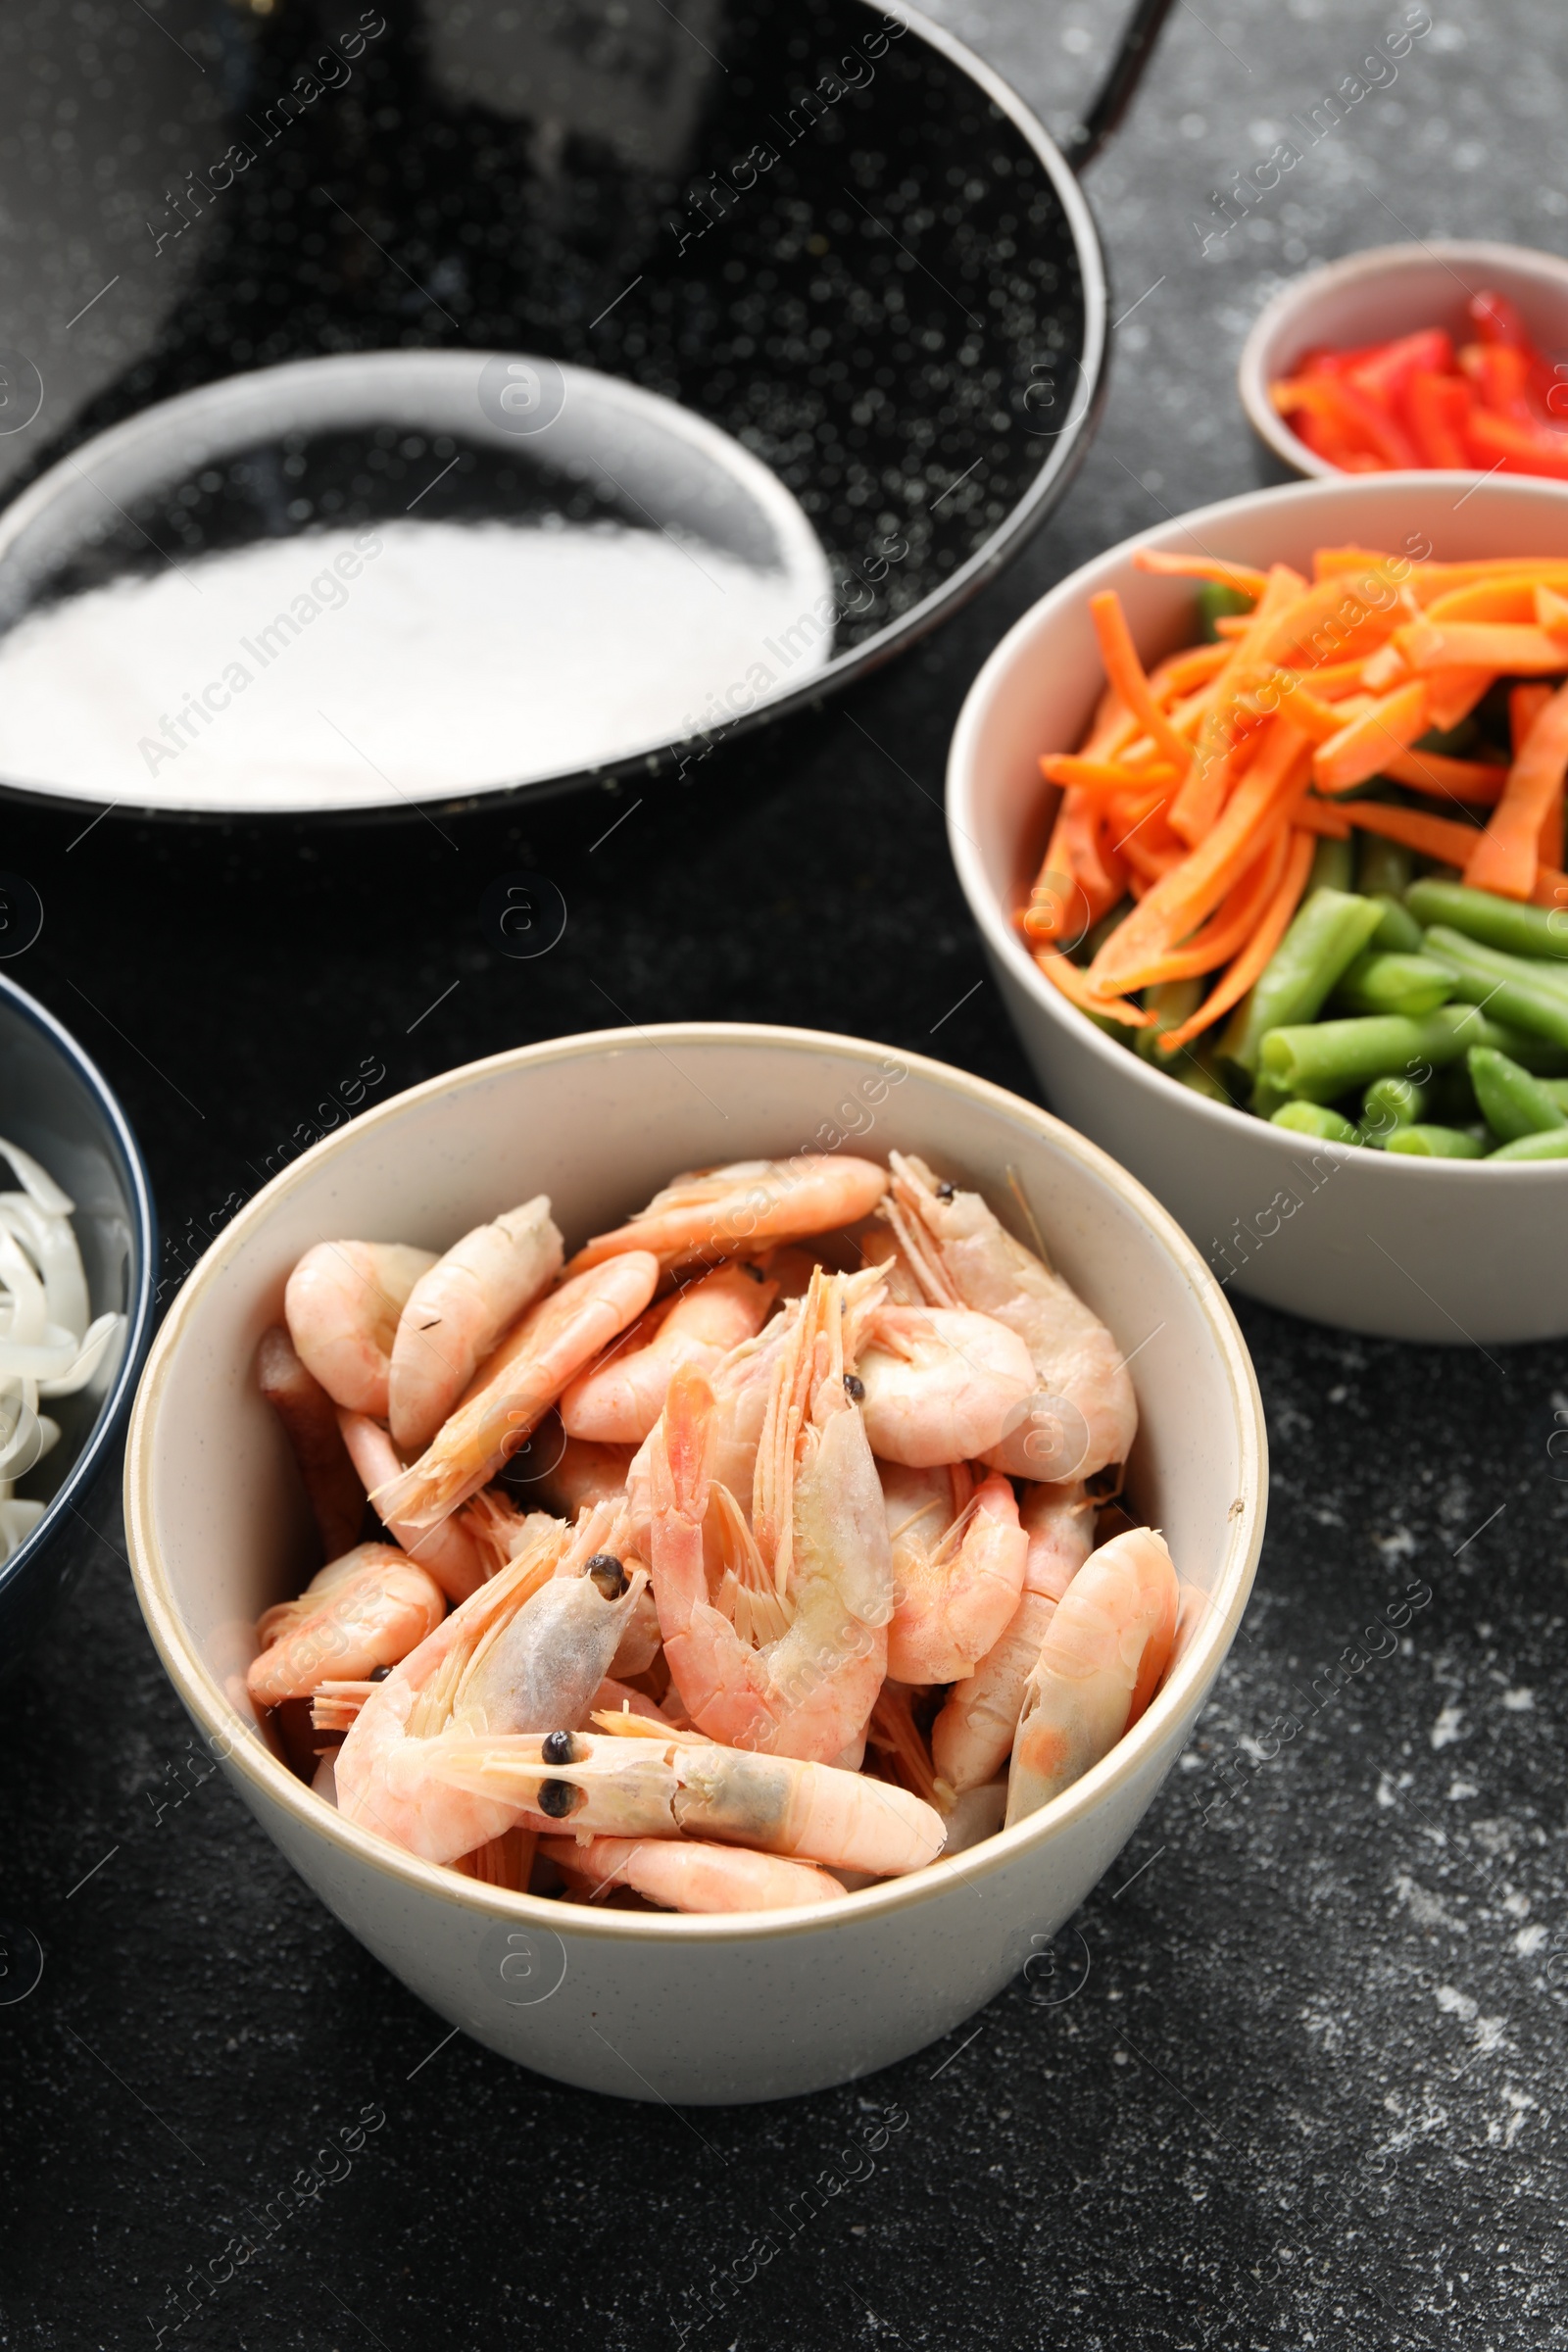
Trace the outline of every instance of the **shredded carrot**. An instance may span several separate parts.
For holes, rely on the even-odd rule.
[[[1551,699],[1551,689],[1544,684],[1514,685],[1509,694],[1510,736],[1513,753],[1517,757],[1536,720]],[[1538,842],[1538,857],[1542,865],[1556,868],[1562,866],[1564,851],[1564,791],[1560,784],[1544,812]]]
[[[1424,619],[1399,626],[1394,636],[1414,670],[1455,665],[1483,667],[1495,674],[1550,674],[1568,669],[1568,647],[1538,625],[1473,622],[1439,625]]]
[[[1147,796],[1158,787],[1157,798],[1176,780],[1176,771],[1169,762],[1155,762],[1136,770],[1119,761],[1085,758],[1077,755],[1056,754],[1041,757],[1041,771],[1048,781],[1101,795],[1133,792]]]
[[[1500,797],[1508,771],[1502,763],[1464,760],[1412,747],[1388,758],[1380,771],[1390,779],[1436,797],[1493,807]]]
[[[1358,684],[1376,693],[1385,692],[1408,676],[1408,667],[1397,646],[1388,642],[1360,663],[1353,665],[1358,671]]]
[[[1383,771],[1389,757],[1408,747],[1425,729],[1427,721],[1427,689],[1424,680],[1416,679],[1397,687],[1366,710],[1350,717],[1329,742],[1319,745],[1313,756],[1313,780],[1320,793],[1344,792]]]
[[[1157,701],[1168,707],[1170,699],[1181,697],[1212,679],[1223,666],[1228,657],[1225,647],[1217,644],[1202,644],[1163,659],[1149,674],[1151,689]]]
[[[1539,626],[1555,636],[1561,637],[1568,634],[1568,600],[1555,589],[1544,584],[1538,584],[1535,590],[1533,616]]]
[[[1291,825],[1306,828],[1319,837],[1346,840],[1350,839],[1351,829],[1348,817],[1345,810],[1329,803],[1316,800],[1309,793],[1302,793],[1290,810]]]
[[[1396,560],[1388,551],[1374,550],[1351,544],[1340,547],[1326,547],[1315,550],[1313,558],[1313,578],[1316,583],[1354,569],[1391,565]]]
[[[1284,720],[1275,720],[1269,738],[1210,832],[1177,869],[1158,882],[1131,916],[1102,944],[1092,967],[1098,986],[1107,990],[1141,984],[1132,977],[1142,964],[1166,953],[1216,908],[1257,854],[1260,838],[1299,788],[1309,770],[1310,747],[1299,730]]]
[[[1268,577],[1264,571],[1227,560],[1206,556],[1192,557],[1141,548],[1134,553],[1133,564],[1138,570],[1166,576],[1189,577],[1218,581],[1243,593],[1261,597]]]
[[[1180,737],[1156,702],[1138,656],[1119,598],[1113,589],[1092,596],[1089,608],[1106,675],[1141,725],[1184,774],[1191,760],[1193,748]]]
[[[1288,927],[1302,895],[1311,868],[1315,846],[1312,834],[1304,831],[1293,833],[1284,872],[1268,906],[1250,941],[1205,1000],[1187,1021],[1157,1040],[1156,1051],[1168,1057],[1219,1019],[1247,995],[1267,965]]]
[[[1426,672],[1429,689],[1428,712],[1431,725],[1442,732],[1457,727],[1483,698],[1493,684],[1494,673],[1487,667],[1439,666]]]
[[[1568,910],[1568,875],[1558,869],[1543,864],[1538,870],[1536,885],[1530,903],[1550,908]]]
[[[1274,674],[1302,685],[1327,702],[1364,687],[1380,691],[1404,674],[1402,662],[1396,655],[1394,674],[1381,680],[1366,673],[1393,649],[1385,648],[1369,658],[1337,662],[1329,662],[1302,668],[1283,668]]]
[[[1173,828],[1192,844],[1201,841],[1210,832],[1241,769],[1241,749],[1262,722],[1258,714],[1244,708],[1243,696],[1280,662],[1274,659],[1254,660],[1255,650],[1280,615],[1296,606],[1306,585],[1293,568],[1283,564],[1272,567],[1246,636],[1238,640],[1215,683],[1214,696],[1200,728],[1191,770],[1170,810]]]
[[[1526,576],[1536,583],[1568,592],[1568,560],[1557,558],[1511,558],[1447,563],[1428,562],[1414,564],[1408,582],[1417,603],[1428,608],[1437,598],[1458,588],[1497,578]]]
[[[1348,722],[1376,708],[1376,697],[1355,696],[1337,706],[1321,699],[1311,686],[1299,682],[1312,676],[1312,672],[1277,671],[1258,688],[1259,698],[1267,699],[1278,684],[1279,698],[1277,708],[1316,745],[1326,744],[1343,731]]]
[[[1345,814],[1352,825],[1390,838],[1439,862],[1463,868],[1480,834],[1477,828],[1456,820],[1369,801],[1343,803]]]
[[[1542,828],[1561,796],[1568,765],[1568,686],[1555,693],[1537,713],[1512,765],[1505,790],[1464,868],[1467,886],[1526,901],[1535,887]]]
[[[1131,1003],[1117,997],[1102,998],[1090,993],[1085,973],[1062,952],[1037,949],[1034,956],[1037,965],[1061,993],[1081,1009],[1111,1018],[1128,1027],[1146,1027],[1153,1024],[1153,1014]]]
[[[1213,619],[1212,624],[1217,637],[1223,640],[1235,640],[1247,635],[1251,626],[1252,614],[1220,614]]]
[[[1198,976],[1227,963],[1242,951],[1276,891],[1284,871],[1290,844],[1289,828],[1282,823],[1209,920],[1192,938],[1161,959],[1157,968],[1150,967],[1143,986]]]
[[[1537,623],[1537,585],[1531,578],[1509,576],[1475,582],[1446,591],[1425,606],[1425,616],[1433,625],[1446,625],[1462,622]]]

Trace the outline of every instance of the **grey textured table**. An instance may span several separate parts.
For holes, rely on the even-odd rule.
[[[195,1784],[184,1720],[157,1666],[111,1545],[0,1712],[0,1834],[5,1905],[47,1948],[38,1989],[0,2014],[6,2345],[216,2347],[772,2346],[1540,2345],[1568,2342],[1564,2260],[1563,1525],[1568,1365],[1563,1349],[1420,1351],[1313,1330],[1242,1303],[1275,1449],[1270,1528],[1254,1603],[1200,1734],[1121,1862],[1038,1971],[947,2042],[867,2082],[778,2108],[686,2113],[589,2098],[520,2074],[442,2027],[334,1926],[216,1779]],[[1387,237],[1449,231],[1562,246],[1568,208],[1562,22],[1542,0],[1433,0],[1433,27],[1230,235],[1200,248],[1209,190],[1264,155],[1400,18],[1339,0],[1180,0],[1149,88],[1091,182],[1117,278],[1116,375],[1102,436],[1065,509],[1021,563],[934,643],[827,711],[714,756],[688,788],[657,788],[608,841],[615,801],[362,833],[163,829],[8,812],[5,861],[42,892],[45,932],[17,970],[100,1055],[147,1146],[172,1238],[201,1226],[363,1055],[385,1059],[387,1091],[504,1044],[625,1019],[715,1015],[837,1026],[924,1049],[1031,1093],[949,871],[939,816],[943,749],[967,679],[1006,624],[1054,578],[1113,538],[1252,478],[1230,373],[1244,325],[1289,269]],[[1111,10],[1002,0],[943,12],[1059,126],[1093,75]],[[562,944],[539,962],[508,962],[485,944],[475,910],[488,881],[524,865],[556,879],[570,909]],[[907,2118],[866,2171],[845,2135],[890,2104]],[[1361,1632],[1407,1593],[1416,1602],[1400,1637]],[[803,2224],[801,2191],[826,2175],[836,2193]]]

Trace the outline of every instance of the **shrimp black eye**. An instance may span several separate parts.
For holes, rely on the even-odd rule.
[[[551,1766],[558,1767],[571,1764],[580,1760],[573,1737],[569,1729],[548,1733],[542,1743],[542,1761]]]
[[[383,1682],[388,1679],[393,1670],[389,1665],[378,1665],[372,1669],[367,1679],[373,1684]]]
[[[762,1268],[750,1261],[743,1261],[741,1270],[750,1277],[760,1284],[765,1278]]]
[[[629,1579],[620,1560],[613,1555],[604,1553],[595,1556],[589,1561],[584,1573],[607,1601],[617,1600],[628,1590]]]
[[[937,1185],[937,1198],[944,1202],[951,1201],[956,1196],[956,1188],[951,1182],[944,1180]]]
[[[539,1809],[551,1819],[564,1819],[569,1816],[583,1800],[584,1792],[567,1783],[552,1779],[541,1784],[538,1798]]]
[[[857,1374],[848,1373],[844,1374],[844,1387],[851,1399],[857,1403],[863,1403],[865,1393],[863,1381]]]

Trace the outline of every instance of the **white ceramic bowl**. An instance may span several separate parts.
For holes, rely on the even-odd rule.
[[[517,1051],[441,1076],[376,1108],[295,1162],[237,1216],[187,1281],[161,1332],[136,1400],[125,1470],[126,1527],[140,1606],[178,1693],[263,1828],[340,1920],[441,2017],[540,2073],[619,2096],[713,2103],[800,2093],[872,2071],[941,2035],[983,2004],[1067,1918],[1124,1844],[1185,1741],[1230,1643],[1252,1579],[1266,1505],[1265,1439],[1252,1370],[1223,1296],[1171,1219],[1104,1155],[1032,1105],[939,1064],[849,1039],[756,1026],[673,1025],[578,1037]],[[613,1223],[679,1167],[814,1147],[853,1135],[855,1150],[914,1149],[1005,1209],[1014,1170],[1061,1268],[1107,1320],[1133,1362],[1142,1419],[1130,1479],[1139,1505],[1163,1526],[1188,1591],[1180,1653],[1158,1697],[1128,1738],[1068,1792],[1025,1823],[920,1874],[797,1913],[722,1918],[598,1912],[495,1890],[421,1861],[338,1817],[273,1757],[253,1723],[242,1685],[257,1611],[299,1588],[308,1561],[303,1501],[282,1436],[255,1388],[252,1357],[300,1251],[326,1235],[397,1238],[439,1248],[502,1205],[546,1189],[571,1241]]]
[[[1397,552],[1417,533],[1442,560],[1568,550],[1568,485],[1501,476],[1478,485],[1438,472],[1333,478],[1257,491],[1196,512],[1113,548],[1061,582],[1016,623],[980,671],[961,710],[948,763],[949,845],[1005,1002],[1051,1103],[1124,1164],[1173,1211],[1224,1281],[1314,1320],[1385,1336],[1459,1344],[1553,1338],[1568,1332],[1568,1161],[1489,1167],[1318,1144],[1198,1095],[1115,1044],[1066,1002],[1038,969],[1013,924],[1048,843],[1056,794],[1039,779],[1039,756],[1078,745],[1103,683],[1087,599],[1106,587],[1119,591],[1141,655],[1150,662],[1192,638],[1193,583],[1136,571],[1136,547],[1217,554],[1258,565],[1282,559],[1309,571],[1314,546],[1348,541]]]
[[[1245,341],[1238,368],[1239,392],[1248,417],[1263,442],[1291,468],[1302,474],[1343,479],[1338,468],[1309,449],[1272,406],[1268,387],[1291,373],[1314,347],[1348,348],[1429,327],[1448,327],[1457,345],[1476,338],[1465,309],[1470,294],[1487,288],[1504,294],[1517,305],[1533,341],[1550,360],[1568,359],[1568,260],[1541,250],[1485,241],[1439,240],[1378,247],[1355,253],[1292,279],[1262,310]]]

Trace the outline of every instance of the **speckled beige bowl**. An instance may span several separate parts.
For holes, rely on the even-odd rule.
[[[544,2075],[627,2097],[720,2103],[800,2093],[868,2073],[943,2034],[988,2000],[1071,1913],[1126,1841],[1186,1740],[1234,1636],[1261,1544],[1267,1479],[1260,1406],[1250,1365],[1223,1295],[1170,1217],[1101,1152],[1031,1104],[937,1063],[849,1039],[755,1026],[675,1025],[564,1039],[458,1069],[379,1106],[301,1157],[239,1214],[188,1279],[161,1332],[136,1400],[125,1473],[126,1521],[136,1593],[177,1693],[268,1835],[348,1929],[446,2021]],[[496,1890],[422,1861],[342,1819],[289,1773],[261,1739],[242,1690],[257,1611],[300,1587],[309,1559],[303,1501],[284,1440],[255,1387],[252,1356],[301,1250],[328,1235],[398,1239],[439,1248],[502,1206],[547,1190],[570,1243],[616,1221],[679,1167],[826,1147],[852,1137],[855,1151],[913,1150],[1004,1205],[1013,1172],[1061,1268],[1108,1322],[1131,1360],[1143,1416],[1130,1478],[1141,1510],[1164,1527],[1187,1591],[1179,1657],[1149,1712],[1113,1752],[1060,1798],[1022,1824],[922,1873],[797,1913],[713,1918],[597,1911]]]

